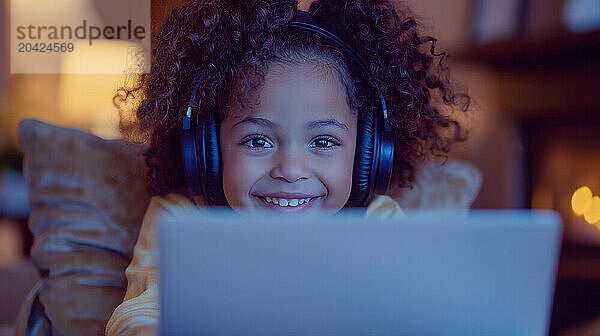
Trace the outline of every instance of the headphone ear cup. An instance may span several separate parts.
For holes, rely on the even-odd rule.
[[[204,195],[208,204],[213,205],[226,206],[228,203],[225,197],[223,190],[220,149],[219,144],[219,133],[218,126],[213,113],[211,113],[211,117],[202,122],[202,141],[204,156],[204,160],[200,159],[201,167],[201,172],[205,173],[202,176],[204,191]]]
[[[183,157],[184,170],[187,182],[191,195],[200,195],[203,193],[198,161],[197,132],[196,128],[189,118],[184,121],[184,126],[182,134],[181,148]]]
[[[382,131],[381,135],[380,144],[378,147],[379,150],[377,163],[375,180],[374,183],[373,192],[381,195],[385,194],[390,183],[393,168],[394,146],[394,138],[391,132]]]
[[[346,206],[351,207],[361,207],[365,205],[369,199],[371,191],[371,174],[375,150],[377,143],[376,133],[377,129],[376,119],[372,113],[366,113],[362,115],[359,113],[358,119],[357,132],[356,147],[354,164],[352,182],[352,187],[350,196]]]

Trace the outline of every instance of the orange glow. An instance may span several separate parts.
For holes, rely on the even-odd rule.
[[[589,224],[593,224],[600,223],[600,197],[598,196],[594,196],[588,203],[585,208],[584,217],[584,218]]]
[[[589,203],[592,199],[593,194],[590,188],[586,186],[582,186],[575,191],[572,196],[571,201],[571,205],[573,210],[575,214],[580,215],[584,214]]]

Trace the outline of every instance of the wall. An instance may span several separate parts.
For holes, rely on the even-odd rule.
[[[2,125],[2,117],[6,112],[8,105],[9,62],[7,45],[8,43],[8,7],[7,0],[0,0],[0,125]],[[0,148],[2,148],[9,140],[4,131],[0,128]]]
[[[500,208],[521,207],[527,202],[524,198],[524,179],[522,175],[523,157],[523,148],[518,136],[518,132],[511,119],[505,116],[498,106],[497,88],[495,84],[496,72],[488,67],[468,62],[453,56],[463,54],[469,47],[469,23],[472,0],[411,0],[410,3],[427,32],[438,38],[440,49],[449,53],[449,65],[452,77],[457,85],[464,88],[473,100],[471,111],[461,119],[469,129],[470,137],[467,143],[459,146],[452,152],[451,157],[469,161],[482,170],[484,179],[481,191],[473,206],[487,208]]]

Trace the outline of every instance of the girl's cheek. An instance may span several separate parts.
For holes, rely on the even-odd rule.
[[[248,174],[245,172],[247,165],[243,162],[243,157],[239,155],[237,146],[234,144],[228,144],[222,147],[223,177],[223,187],[226,198],[231,206],[239,206],[243,205],[243,198],[244,192],[247,188],[244,184],[246,180],[244,176]]]
[[[344,155],[327,161],[319,160],[314,162],[314,170],[324,185],[327,190],[328,195],[323,205],[324,207],[329,208],[341,209],[349,197],[352,185],[352,173],[353,161],[348,156]]]
[[[236,203],[244,203],[243,199],[248,197],[252,186],[264,175],[265,170],[264,163],[264,159],[249,156],[239,152],[237,153],[232,153],[224,163],[223,172],[223,180],[225,192],[231,197],[236,199]]]

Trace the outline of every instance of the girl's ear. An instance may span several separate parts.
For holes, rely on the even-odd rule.
[[[482,183],[482,175],[480,170],[472,164],[465,161],[454,160],[442,165],[436,162],[428,162],[418,167],[413,185],[414,189],[396,187],[395,185],[390,185],[388,193],[402,208],[434,208],[457,209],[468,209],[479,193]]]

